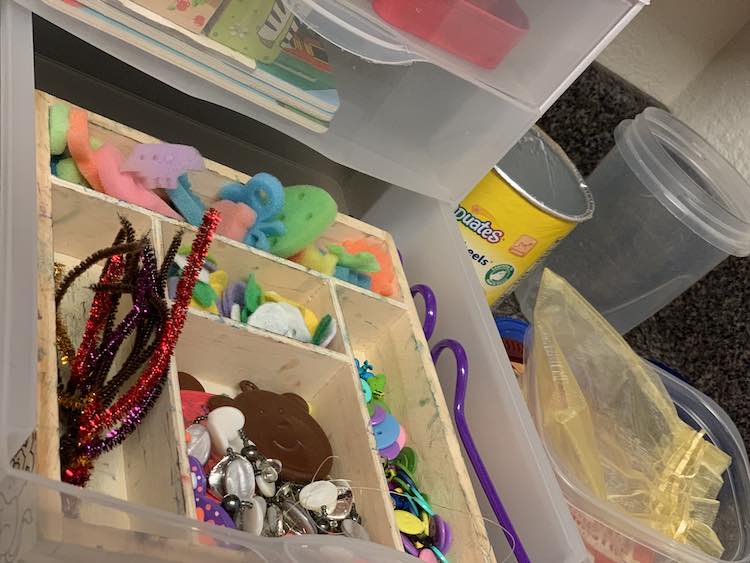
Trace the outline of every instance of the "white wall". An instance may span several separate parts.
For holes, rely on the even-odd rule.
[[[634,85],[663,103],[679,118],[703,136],[750,181],[750,0],[652,0],[652,5],[645,8],[600,56],[598,61]]]
[[[695,80],[716,55],[750,19],[750,0],[652,0],[605,50],[599,57],[599,62],[669,107],[690,83]]]
[[[671,106],[673,113],[703,136],[731,162],[746,179],[750,180],[750,22],[724,47],[697,78],[683,90]]]

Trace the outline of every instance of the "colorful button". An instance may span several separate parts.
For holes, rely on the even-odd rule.
[[[424,524],[418,517],[406,511],[400,510],[395,510],[394,513],[397,526],[400,532],[409,535],[420,535],[424,530]]]
[[[374,426],[382,423],[387,413],[381,406],[376,406],[371,414],[370,422],[372,426]],[[366,382],[362,382],[366,385]]]
[[[432,563],[438,563],[438,559],[431,549],[425,548],[420,551],[418,557],[419,560],[426,561]]]
[[[372,392],[370,387],[366,380],[360,379],[361,386],[364,396],[365,401],[366,403],[370,403],[372,399]]]
[[[373,398],[371,402],[367,404],[368,410],[371,416],[374,412],[375,407],[380,407],[388,413],[391,413],[389,408],[382,399]]]
[[[387,414],[384,419],[380,424],[373,426],[373,431],[376,441],[376,446],[379,450],[387,447],[397,441],[401,434],[401,427],[397,420],[393,415]]]
[[[412,448],[408,447],[404,447],[396,458],[393,460],[393,464],[405,471],[409,477],[413,479],[414,472],[416,471],[417,461],[416,454]]]
[[[433,539],[435,545],[441,552],[446,553],[449,551],[452,544],[452,532],[450,526],[440,516],[436,515],[431,519],[430,526],[430,534]]]
[[[408,439],[408,436],[404,427],[402,426],[401,425],[399,434],[396,441],[399,446],[399,452],[405,445]]]
[[[407,535],[402,532],[401,537],[404,548],[407,553],[415,557],[418,557],[419,552],[410,539]]]
[[[379,455],[384,458],[390,460],[397,456],[400,452],[400,447],[396,441],[385,448],[379,449]]]

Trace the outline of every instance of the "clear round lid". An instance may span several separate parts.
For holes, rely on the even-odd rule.
[[[694,232],[724,252],[738,256],[750,255],[750,186],[734,167],[697,133],[666,111],[656,108],[648,108],[633,120],[622,121],[615,131],[617,146],[624,160],[643,185],[678,219]]]

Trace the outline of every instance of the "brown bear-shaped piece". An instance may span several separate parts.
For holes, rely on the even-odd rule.
[[[245,416],[244,432],[265,457],[279,459],[282,463],[281,480],[305,483],[328,476],[332,466],[332,448],[324,431],[309,413],[308,404],[302,397],[292,393],[279,394],[259,389],[256,385],[248,381],[241,381],[240,386],[241,393],[233,399],[225,396],[214,396],[209,399],[208,405],[211,410],[224,406],[232,406],[240,410]]]

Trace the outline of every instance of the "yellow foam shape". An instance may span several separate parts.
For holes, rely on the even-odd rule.
[[[312,245],[305,248],[304,250],[294,257],[294,261],[308,268],[329,276],[333,276],[338,260],[337,256],[331,253],[325,253]]]
[[[318,317],[309,309],[297,302],[288,299],[273,291],[266,291],[263,295],[265,302],[280,302],[287,303],[297,308],[302,315],[306,326],[311,335],[314,333],[319,321]]]

